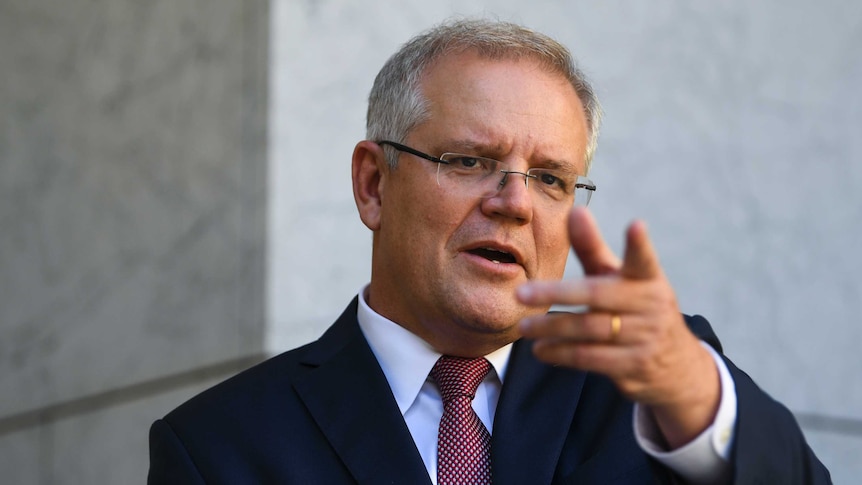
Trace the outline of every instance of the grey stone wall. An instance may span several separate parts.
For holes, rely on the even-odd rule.
[[[141,483],[146,472],[146,436],[149,423],[208,382],[213,382],[260,358],[264,331],[266,148],[267,3],[262,1],[73,1],[66,2],[3,0],[0,4],[0,248],[0,470],[4,483]]]

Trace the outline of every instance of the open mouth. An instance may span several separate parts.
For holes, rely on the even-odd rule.
[[[500,251],[488,248],[477,248],[467,251],[470,253],[484,258],[497,264],[504,263],[516,263],[516,260],[514,256],[508,252]]]

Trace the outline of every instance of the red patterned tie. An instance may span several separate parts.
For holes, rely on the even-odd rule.
[[[444,411],[440,422],[438,437],[438,485],[466,485],[491,484],[490,445],[490,434],[471,406],[477,388],[490,369],[490,363],[485,358],[471,359],[443,356],[437,362],[431,372],[431,376],[438,385],[444,405]]]

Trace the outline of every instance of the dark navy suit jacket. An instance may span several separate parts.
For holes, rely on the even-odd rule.
[[[358,325],[355,300],[318,341],[274,357],[198,395],[153,424],[150,433],[150,461],[149,484],[407,484],[430,484],[429,477],[385,378]],[[632,429],[633,407],[604,376],[545,365],[534,358],[528,341],[515,342],[495,417],[492,440],[492,472],[495,485],[556,484],[634,484],[677,483],[673,474],[651,459],[637,446]],[[790,484],[830,483],[829,474],[808,447],[791,413],[759,389],[744,373],[728,362],[738,393],[737,425],[732,458],[736,483]],[[687,317],[688,326],[701,338],[720,350],[720,345],[705,318]]]

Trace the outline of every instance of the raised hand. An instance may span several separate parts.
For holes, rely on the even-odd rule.
[[[549,363],[600,373],[611,378],[625,396],[650,408],[671,449],[684,445],[705,429],[713,420],[720,398],[720,385],[717,369],[711,355],[688,329],[678,307],[674,291],[664,274],[643,223],[637,220],[627,228],[625,254],[622,263],[602,239],[595,221],[586,208],[576,207],[571,212],[568,223],[572,248],[583,266],[585,277],[579,280],[532,282],[522,285],[517,292],[518,299],[525,304],[545,307],[552,304],[583,305],[587,310],[581,313],[554,313],[526,318],[519,324],[522,336],[535,340],[534,353],[540,359]]]

